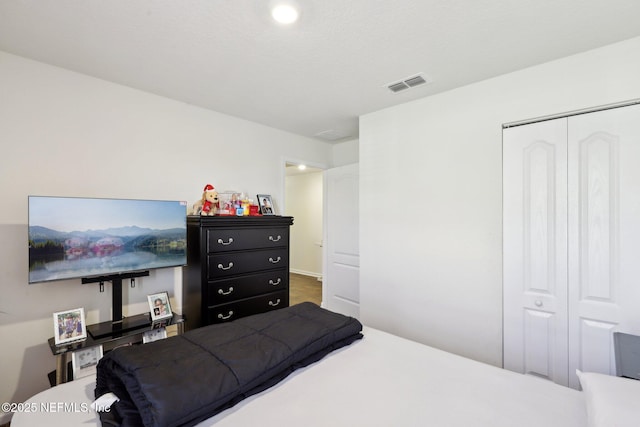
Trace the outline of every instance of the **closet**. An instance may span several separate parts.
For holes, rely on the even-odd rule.
[[[640,335],[640,105],[635,104],[503,128],[503,298],[504,368],[542,377],[573,388],[579,387],[575,369],[615,375],[615,356],[613,348],[613,331]]]

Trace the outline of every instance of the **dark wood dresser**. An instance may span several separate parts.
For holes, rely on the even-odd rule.
[[[187,265],[183,270],[182,299],[183,313],[186,317],[185,329],[192,329],[211,324],[229,321],[246,316],[289,306],[289,232],[294,218],[283,216],[187,216]]]

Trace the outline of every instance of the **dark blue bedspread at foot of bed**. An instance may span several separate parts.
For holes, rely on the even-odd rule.
[[[118,348],[106,354],[99,363],[97,370],[96,398],[110,391],[120,399],[108,413],[101,413],[102,426],[191,426],[232,406],[249,396],[273,386],[295,370],[319,360],[329,353],[362,337],[362,326],[358,320],[323,309],[312,303],[303,303],[291,307],[239,319],[233,322],[208,326],[189,331],[182,335],[138,346]]]

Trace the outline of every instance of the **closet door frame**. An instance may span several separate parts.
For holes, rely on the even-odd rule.
[[[640,264],[638,257],[640,250],[640,103],[636,103],[595,110],[505,128],[503,132],[504,240],[504,368],[543,377],[573,388],[580,388],[575,369],[612,375],[616,373],[613,331],[640,335]],[[536,173],[528,153],[537,146],[553,151],[554,163],[539,155],[538,168],[548,173]],[[526,182],[539,178],[538,188],[550,188],[551,163],[557,180],[543,198],[531,197],[536,187]],[[543,282],[546,275],[552,293],[545,291]],[[553,303],[542,297],[546,292],[555,296]],[[564,123],[564,141],[560,142],[563,131],[554,125]],[[532,217],[540,220],[537,228],[532,226]],[[549,202],[552,192],[555,197],[555,205]],[[531,296],[537,299],[531,307]],[[552,246],[556,253],[550,256]],[[565,292],[560,289],[564,281]]]

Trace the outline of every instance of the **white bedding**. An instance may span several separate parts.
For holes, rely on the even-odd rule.
[[[258,424],[265,426],[397,426],[456,426],[519,427],[534,426],[583,427],[588,424],[583,393],[545,380],[519,374],[454,355],[373,329],[365,327],[363,339],[326,357],[317,363],[295,372],[279,384],[203,422],[198,426],[234,427]],[[12,427],[40,425],[59,426],[67,425],[100,426],[96,412],[82,410],[93,401],[94,378],[85,378],[49,389],[29,399],[28,404],[55,402],[70,403],[80,411],[16,413],[11,422]]]

